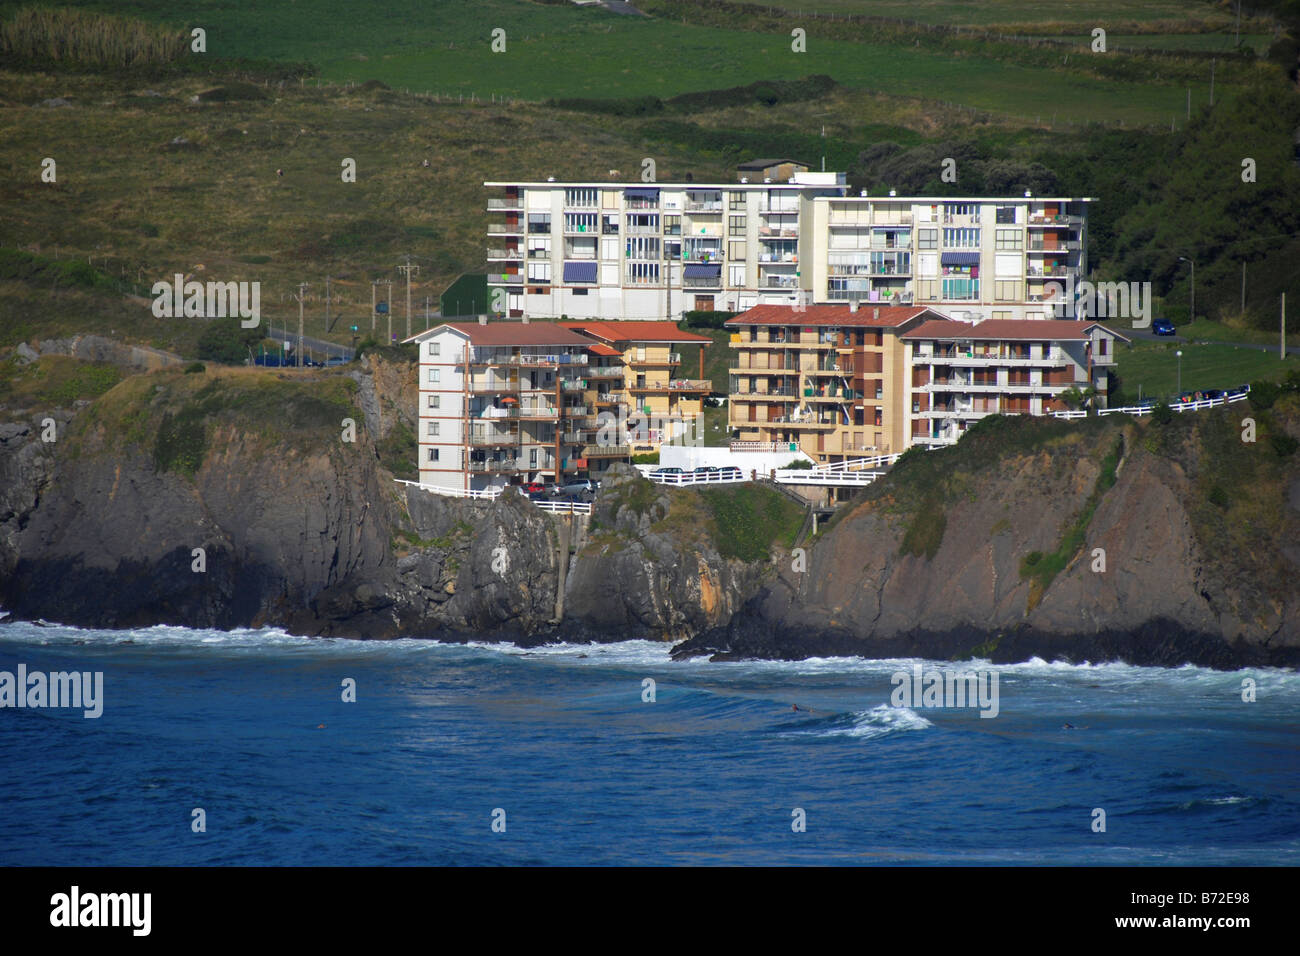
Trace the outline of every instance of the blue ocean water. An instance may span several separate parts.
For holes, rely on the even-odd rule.
[[[890,707],[890,675],[917,662],[817,659],[800,662],[672,662],[662,644],[568,645],[527,650],[509,646],[304,639],[273,630],[226,632],[160,627],[131,631],[101,631],[0,622],[0,671],[103,671],[104,711],[97,720],[70,710],[0,709],[0,865],[411,864],[1206,864],[1295,865],[1300,863],[1300,674],[1272,668],[1235,672],[1033,662],[998,667],[1000,714],[991,720],[970,710]],[[1242,703],[1242,679],[1256,681],[1258,701]],[[195,807],[206,812],[206,833],[190,829]],[[1106,810],[1106,832],[1093,832],[1094,807]],[[341,700],[346,678],[356,681],[356,703]],[[791,829],[796,807],[806,814],[806,832]],[[656,681],[654,702],[642,701],[646,677]],[[504,811],[505,832],[492,830],[496,810]]]

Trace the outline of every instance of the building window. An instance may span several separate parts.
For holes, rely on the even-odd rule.
[[[440,370],[436,368],[432,368],[428,370],[428,383],[439,383],[440,379]]]
[[[979,278],[942,278],[942,299],[947,300],[957,300],[971,301],[979,299]]]
[[[917,243],[918,249],[925,250],[932,250],[937,248],[938,236],[938,230],[921,228],[917,232]]]
[[[440,395],[429,395],[427,398],[427,407],[431,409],[436,409],[440,407]]]
[[[549,234],[550,231],[551,219],[550,213],[528,213],[528,230],[530,233]]]
[[[440,343],[436,342],[429,342],[427,353],[430,357],[435,357],[440,355]]]
[[[594,207],[598,205],[598,190],[593,188],[571,188],[565,190],[565,206],[570,207]]]
[[[427,449],[426,460],[430,462],[435,462],[439,461],[440,453],[438,448],[431,448]]]
[[[681,215],[664,215],[664,234],[672,236],[681,236]],[[653,220],[658,217],[651,216],[645,218]]]
[[[1016,229],[998,229],[996,232],[996,250],[1021,250],[1023,243],[1023,237],[1021,232]]]
[[[552,264],[548,261],[543,261],[539,262],[527,262],[527,277],[530,282],[536,282],[549,283],[551,280],[551,274]]]
[[[435,437],[439,435],[440,426],[440,422],[428,422],[426,425],[426,437]]]
[[[747,206],[746,197],[746,192],[742,191],[733,191],[728,193],[728,202],[730,210],[745,210]]]
[[[564,213],[564,228],[566,233],[596,233],[598,213]]]
[[[978,248],[980,244],[980,228],[944,228],[943,233],[944,248]]]
[[[728,258],[734,260],[742,260],[746,258],[746,241],[742,240],[732,240],[728,242]]]
[[[973,217],[978,221],[980,213],[980,208],[978,204],[968,203],[944,204],[943,213],[946,219],[951,217],[962,216]]]
[[[735,287],[744,287],[746,284],[746,267],[743,265],[729,265],[728,270],[728,285]]]
[[[625,241],[626,258],[630,259],[651,260],[658,260],[660,253],[660,241],[657,237],[643,236],[626,236]]]
[[[729,218],[729,231],[733,233],[743,233],[746,229],[746,215],[731,215]]]
[[[878,405],[874,410],[874,425],[878,427],[882,426],[882,410]]]
[[[999,280],[995,282],[995,299],[1002,301],[1015,301],[1018,299],[1019,287],[1019,282],[1012,280]]]

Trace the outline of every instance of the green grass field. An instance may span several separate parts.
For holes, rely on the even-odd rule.
[[[1276,349],[1270,352],[1230,345],[1183,345],[1138,343],[1131,348],[1121,348],[1116,355],[1121,385],[1120,392],[1110,398],[1110,405],[1122,405],[1138,401],[1138,397],[1171,399],[1179,393],[1179,360],[1175,352],[1181,349],[1181,390],[1186,391],[1227,388],[1260,380],[1279,380],[1300,364],[1294,356],[1281,361]]]
[[[351,4],[328,0],[313,4],[309,16],[293,0],[266,0],[246,7],[210,0],[180,5],[171,0],[122,0],[74,4],[179,26],[200,25],[207,29],[211,55],[314,62],[326,81],[347,82],[376,79],[401,89],[490,99],[503,96],[535,100],[568,97],[670,96],[689,91],[741,85],[760,79],[794,79],[818,72],[849,86],[949,102],[1037,121],[1056,116],[1061,122],[1163,123],[1184,104],[1185,85],[1160,81],[1129,82],[1087,75],[1087,62],[1076,56],[1074,67],[1027,66],[970,55],[957,56],[891,42],[863,43],[810,38],[807,53],[793,53],[789,34],[750,33],[655,19],[620,17],[600,9],[542,5],[516,0],[475,0],[472,18],[456,0],[390,0],[361,16]],[[492,31],[506,31],[506,52],[492,52]],[[1,17],[19,4],[0,4]],[[1140,7],[1112,0],[1112,6]]]
[[[1050,22],[1076,24],[1082,27],[1100,26],[1109,30],[1112,23],[1181,22],[1195,26],[1202,21],[1217,24],[1233,22],[1223,11],[1201,0],[1148,0],[1139,4],[1125,0],[1074,0],[1068,3],[1043,3],[1036,0],[855,0],[747,0],[752,3],[796,11],[809,11],[839,15],[866,15],[954,26],[988,27],[994,25]]]

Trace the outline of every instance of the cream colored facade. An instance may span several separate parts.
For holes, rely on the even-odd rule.
[[[943,317],[927,308],[812,306],[801,310],[772,306],[759,306],[728,321],[732,333],[728,424],[734,440],[798,449],[821,463],[904,450],[908,441],[904,402],[908,394],[909,370],[902,335],[926,321]]]
[[[1052,197],[816,197],[806,224],[811,241],[803,260],[815,302],[859,302],[864,305],[928,305],[955,319],[971,322],[989,319],[1048,319],[1058,317],[1049,299],[1066,296],[1087,274],[1087,199]]]

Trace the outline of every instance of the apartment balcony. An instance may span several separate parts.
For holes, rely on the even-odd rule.
[[[524,201],[522,196],[514,196],[516,197],[498,198],[489,198],[487,202],[487,210],[492,211],[503,211],[522,210]]]
[[[511,380],[480,380],[470,382],[467,387],[467,391],[473,395],[502,395],[517,394],[519,390],[519,382]]]
[[[521,470],[520,462],[513,460],[479,461],[468,461],[468,470],[472,473],[483,473],[514,474]]]
[[[712,391],[712,380],[670,380],[665,382],[653,382],[628,386],[627,391],[633,393],[663,393],[667,392],[696,393],[707,393]]]
[[[708,277],[688,277],[683,279],[682,288],[687,289],[702,289],[719,290],[722,286],[722,277],[719,275]]]
[[[795,397],[801,396],[801,390],[795,387],[774,388],[766,391],[738,392],[733,392],[732,397],[739,401],[751,400],[756,401],[761,401],[770,397],[778,398]]]
[[[1082,216],[1076,215],[1061,214],[1053,216],[1049,216],[1042,214],[1033,214],[1028,219],[1027,224],[1028,228],[1048,228],[1077,227],[1082,225],[1083,220]]]
[[[603,379],[622,378],[626,371],[621,367],[602,367],[588,366],[583,373],[588,379]]]
[[[471,433],[466,440],[467,444],[474,447],[500,447],[517,445],[520,441],[520,434],[511,432],[501,432],[497,433]]]
[[[1032,279],[1035,278],[1046,278],[1065,277],[1073,274],[1076,271],[1065,267],[1046,268],[1029,266],[1027,270],[1027,276]]]
[[[723,212],[723,204],[721,200],[714,201],[685,201],[683,208],[686,213],[702,213],[717,214]]]
[[[612,392],[598,393],[594,400],[595,407],[615,407],[623,404],[626,398],[626,394],[620,391],[618,392],[610,391]]]
[[[563,411],[564,417],[575,421],[579,419],[587,417],[590,413],[589,407],[584,404],[565,405]]]
[[[583,447],[580,458],[622,458],[631,456],[631,446],[626,444],[618,445],[588,445]]]
[[[491,236],[502,235],[522,235],[524,231],[523,223],[515,224],[490,224],[487,229],[487,235]]]
[[[570,392],[575,393],[584,391],[587,386],[585,381],[581,380],[563,380],[561,383],[561,390],[564,392]]]
[[[524,254],[522,250],[518,249],[488,249],[486,258],[490,261],[519,261],[524,258]]]
[[[509,417],[517,417],[523,420],[533,420],[551,421],[559,419],[559,411],[557,407],[551,406],[529,406],[525,405],[510,410],[513,414]]]
[[[680,353],[669,353],[666,357],[652,358],[653,357],[637,358],[628,361],[628,365],[636,367],[660,367],[680,364],[681,358]]]
[[[1077,252],[1083,247],[1080,240],[1065,240],[1050,244],[1040,240],[1036,241],[1031,239],[1026,245],[1026,251],[1032,253],[1050,253],[1055,252],[1064,253]]]
[[[1026,356],[996,355],[982,355],[978,353],[956,353],[946,354],[922,352],[914,353],[913,364],[939,364],[966,367],[1006,367],[1057,366],[1070,364],[1071,360],[1064,351],[1053,349],[1046,355],[1034,359]]]
[[[749,366],[733,367],[728,369],[729,374],[735,376],[761,376],[768,375],[786,377],[796,377],[801,371],[798,365],[792,364],[784,367],[765,367]]]
[[[842,367],[838,365],[830,365],[804,370],[805,374],[812,376],[842,376],[854,374],[854,369],[850,367]]]

